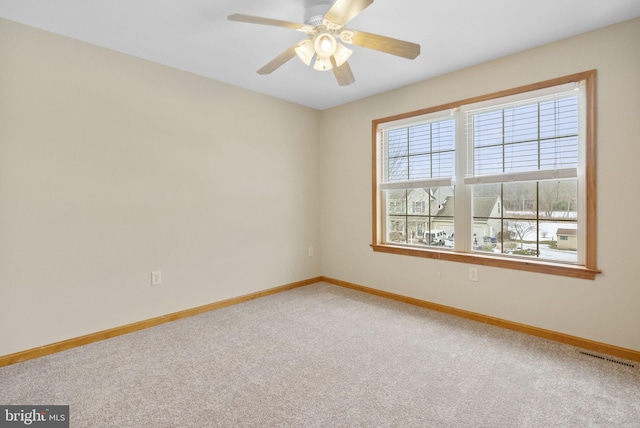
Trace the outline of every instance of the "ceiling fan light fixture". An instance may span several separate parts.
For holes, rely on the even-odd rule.
[[[314,42],[314,46],[316,54],[320,57],[327,58],[331,57],[336,51],[337,43],[335,39],[331,34],[327,33],[321,33],[315,38]]]
[[[347,48],[343,45],[341,43],[337,43],[336,45],[336,49],[334,54],[335,62],[336,60],[336,65],[339,67],[345,63],[350,57],[353,52],[352,50]]]
[[[314,66],[314,69],[318,71],[324,71],[331,70],[333,67],[331,63],[330,57],[325,57],[317,56]]]
[[[313,41],[310,39],[306,39],[300,43],[295,49],[295,51],[300,60],[307,65],[310,65],[314,55],[316,54]]]

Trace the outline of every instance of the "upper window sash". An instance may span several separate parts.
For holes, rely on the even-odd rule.
[[[451,115],[441,113],[421,116],[410,121],[400,120],[387,123],[378,129],[381,144],[380,155],[380,190],[450,186],[454,183],[456,145],[455,122]]]
[[[467,169],[464,179],[464,184],[495,183],[517,181],[536,181],[571,178],[577,178],[581,143],[578,138],[585,138],[581,132],[584,121],[584,110],[581,103],[584,93],[579,83],[569,83],[531,92],[524,92],[516,95],[460,106],[464,115],[467,144]]]

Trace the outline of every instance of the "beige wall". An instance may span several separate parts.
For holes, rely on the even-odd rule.
[[[7,354],[311,277],[322,275],[640,351],[640,284],[635,271],[640,231],[632,226],[640,209],[631,174],[637,169],[640,147],[634,128],[640,111],[640,53],[640,20],[635,20],[450,74],[344,106],[319,112],[0,19],[0,355]],[[468,281],[468,265],[377,253],[371,251],[371,120],[594,68],[598,69],[598,173],[599,201],[598,266],[605,272],[593,281],[481,267],[477,284]],[[150,271],[163,270],[163,285],[150,287]],[[321,247],[316,257],[307,257],[307,246]]]
[[[308,246],[319,248],[319,152],[317,139],[320,112],[0,19],[0,355],[7,354],[320,275],[318,257],[307,257]],[[163,285],[150,287],[150,271],[162,270]]]
[[[322,273],[326,276],[563,333],[640,351],[640,275],[636,270],[640,253],[640,230],[636,225],[640,206],[635,175],[640,157],[637,123],[640,116],[640,18],[513,55],[323,112],[322,127],[321,167],[322,195]],[[469,267],[465,264],[378,253],[371,251],[371,120],[519,86],[590,69],[598,69],[598,220],[598,267],[604,271],[595,281],[582,280],[480,266],[478,283],[468,281]]]

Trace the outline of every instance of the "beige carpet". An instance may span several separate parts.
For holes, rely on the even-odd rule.
[[[69,404],[72,427],[510,427],[640,427],[640,368],[618,364],[580,354],[575,348],[330,285],[319,283],[34,360],[0,368],[0,404]]]

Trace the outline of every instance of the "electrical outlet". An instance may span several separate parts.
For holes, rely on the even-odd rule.
[[[162,281],[162,276],[161,271],[155,271],[151,272],[151,284],[152,286],[161,285]]]
[[[472,281],[477,282],[478,280],[478,268],[476,267],[470,267],[469,272],[469,280]]]
[[[308,256],[310,257],[314,256],[314,248],[312,247],[308,247]]]

